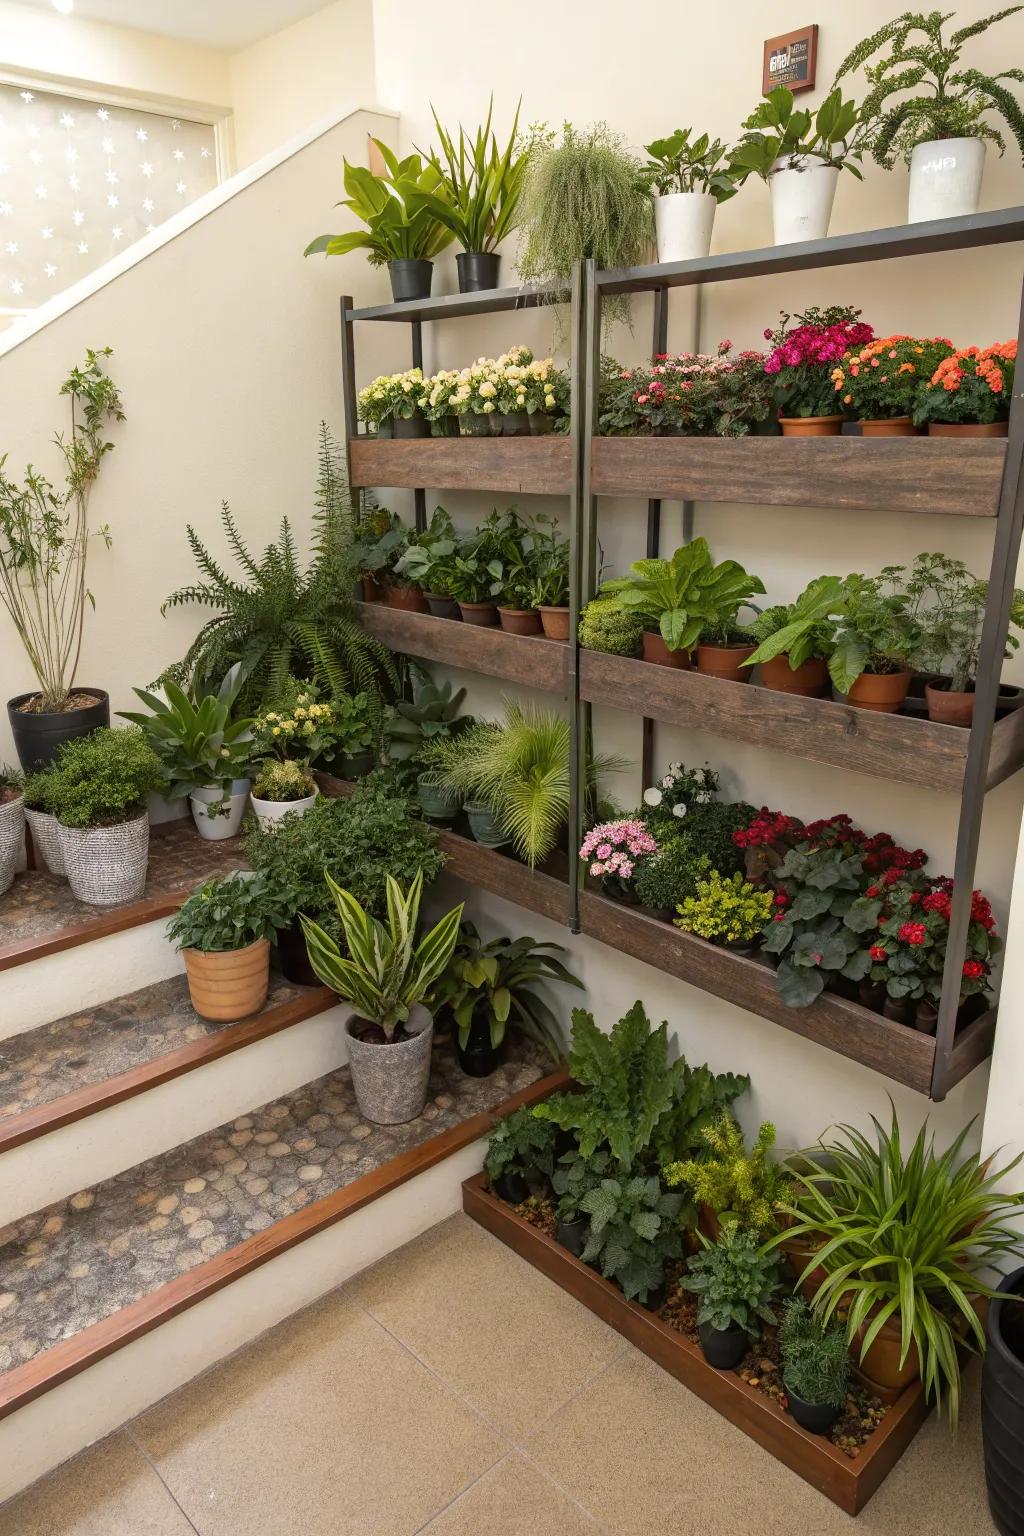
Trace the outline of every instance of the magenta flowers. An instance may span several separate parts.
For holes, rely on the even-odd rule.
[[[783,313],[779,328],[763,333],[773,346],[764,364],[765,372],[773,381],[775,399],[780,415],[790,417],[827,416],[835,412],[835,393],[831,378],[832,369],[849,348],[862,346],[874,338],[873,326],[859,320],[860,311],[850,307],[834,306],[824,310],[815,307],[796,317]]]
[[[633,876],[638,858],[657,853],[658,845],[645,824],[638,820],[622,820],[597,825],[587,833],[579,850],[579,858],[590,861],[590,874],[595,877],[617,876],[625,881]]]

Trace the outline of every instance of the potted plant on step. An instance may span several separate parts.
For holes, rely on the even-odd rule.
[[[192,1006],[201,1017],[214,1022],[232,1022],[252,1015],[262,1009],[268,993],[270,946],[276,930],[284,921],[281,909],[261,876],[240,872],[207,881],[191,894],[168,924],[167,934],[183,954]]]
[[[48,767],[25,776],[23,797],[25,821],[32,838],[37,868],[42,864],[51,875],[63,879],[66,874],[60,843],[59,828],[55,812],[55,790],[57,779],[57,767],[53,763]]]
[[[710,249],[714,219],[718,204],[734,196],[738,190],[739,174],[728,165],[729,149],[716,138],[712,143],[707,133],[692,138],[693,130],[688,127],[644,146],[649,158],[641,173],[652,192],[657,192],[654,207],[658,260],[661,264],[708,257]]]
[[[919,554],[905,582],[913,616],[922,629],[917,658],[918,664],[930,677],[924,689],[929,718],[945,724],[970,726],[973,720],[975,690],[980,654],[982,628],[988,597],[988,582],[974,577],[962,561],[938,552]],[[1015,589],[1010,612],[1011,627],[1024,629],[1024,590]],[[1020,647],[1017,635],[1008,632],[1003,657],[1009,657]]]
[[[783,1167],[772,1156],[777,1133],[772,1122],[763,1122],[748,1154],[742,1130],[730,1111],[723,1111],[717,1119],[702,1128],[700,1135],[701,1146],[693,1158],[672,1162],[662,1167],[662,1176],[668,1187],[684,1187],[698,1207],[700,1231],[715,1242],[726,1225],[739,1225],[766,1239],[776,1231],[777,1212],[793,1197],[794,1187]]]
[[[500,257],[496,247],[518,228],[520,202],[530,154],[529,140],[524,146],[518,139],[518,105],[506,146],[500,150],[492,126],[493,101],[490,97],[486,121],[471,138],[459,124],[457,143],[431,108],[441,150],[432,152],[428,162],[440,179],[442,194],[422,193],[426,208],[462,247],[456,256],[460,293],[497,288]]]
[[[990,113],[1002,117],[1024,159],[1024,120],[1009,82],[1021,82],[1024,74],[1016,67],[993,74],[960,64],[964,44],[1017,10],[1014,6],[970,23],[944,37],[944,29],[955,13],[903,13],[860,42],[838,66],[836,82],[864,65],[870,89],[861,109],[871,155],[878,165],[891,170],[898,156],[910,164],[909,222],[963,216],[978,212],[986,141],[995,142],[1002,156],[1006,147],[1003,135],[985,117]],[[868,62],[888,43],[891,50],[875,64]]]
[[[916,425],[927,425],[928,436],[945,437],[1002,438],[1007,436],[1010,401],[1013,394],[1017,345],[1015,339],[983,348],[967,347],[941,359],[929,380],[923,383],[916,399],[914,418]]]
[[[301,816],[312,807],[318,794],[317,785],[308,767],[296,760],[269,758],[262,762],[252,786],[251,797],[252,809],[259,824],[265,828],[271,826],[288,815]]]
[[[774,1326],[778,1320],[771,1304],[780,1286],[779,1258],[759,1242],[756,1234],[736,1224],[724,1225],[715,1244],[702,1237],[703,1249],[689,1261],[689,1273],[679,1280],[682,1287],[697,1294],[700,1300],[697,1316],[698,1337],[705,1360],[716,1369],[728,1370],[737,1368],[764,1324]]]
[[[751,595],[765,592],[760,578],[748,574],[737,562],[730,560],[714,565],[706,540],[702,536],[677,549],[670,559],[653,558],[632,562],[629,575],[604,582],[599,595],[614,598],[619,605],[644,620],[643,659],[665,665],[689,668],[691,651],[699,639],[704,623],[731,609],[734,613]]]
[[[772,606],[762,612],[750,627],[758,646],[742,665],[746,667],[761,666],[761,683],[765,688],[811,697],[821,697],[829,691],[828,660],[832,653],[835,617],[843,610],[844,586],[841,577],[823,576],[814,579],[793,604]]]
[[[789,1297],[784,1305],[779,1337],[782,1375],[789,1411],[801,1427],[815,1434],[827,1434],[845,1405],[851,1370],[851,1363],[844,1327],[835,1321],[823,1325],[801,1297]]]
[[[861,347],[873,339],[873,327],[859,320],[860,310],[847,306],[831,306],[823,310],[815,306],[795,316],[783,312],[777,329],[764,332],[773,347],[764,364],[765,372],[772,381],[773,396],[784,436],[838,436],[843,421],[832,371],[850,349]]]
[[[762,99],[743,125],[744,132],[732,153],[730,169],[742,185],[751,173],[761,178],[770,187],[774,243],[778,245],[826,238],[840,171],[846,169],[859,180],[863,178],[857,164],[867,147],[861,112],[853,100],[843,100],[841,89],[835,87],[816,110],[796,110],[794,94],[786,86],[778,86]]]
[[[387,878],[387,923],[374,919],[353,896],[324,874],[335,903],[347,953],[343,954],[332,937],[306,915],[301,916],[312,966],[322,983],[357,1010],[345,1026],[353,1086],[362,1116],[376,1124],[401,1124],[419,1116],[426,1100],[434,1023],[423,1002],[448,963],[457,938],[463,910],[461,903],[418,940],[416,934],[423,883],[422,873],[418,871],[406,893],[389,874]]]
[[[94,600],[87,584],[86,564],[90,544],[97,535],[110,545],[108,528],[90,529],[88,503],[104,459],[114,445],[104,439],[111,423],[125,420],[118,388],[103,369],[111,350],[87,351],[84,366],[71,369],[59,392],[71,400],[71,436],[58,433],[54,440],[64,464],[64,486],[57,487],[30,465],[20,486],[5,474],[5,456],[0,457],[0,596],[37,680],[38,688],[8,700],[8,716],[21,766],[27,771],[46,766],[62,743],[109,724],[109,701],[106,691],[76,683],[86,608]]]
[[[303,254],[343,255],[357,249],[367,250],[370,266],[387,266],[395,303],[426,298],[430,295],[434,258],[453,241],[453,232],[438,220],[427,198],[448,202],[448,192],[440,170],[414,153],[400,160],[380,140],[372,139],[387,168],[379,177],[364,166],[354,166],[344,159],[344,188],[347,195],[338,205],[346,207],[367,227],[340,235],[322,235],[311,241]]]
[[[555,1128],[548,1122],[537,1117],[529,1106],[522,1106],[496,1123],[489,1136],[484,1162],[484,1169],[492,1189],[500,1198],[513,1205],[520,1205],[529,1195],[531,1186],[551,1178],[554,1162]]]
[[[161,783],[161,764],[139,728],[104,728],[65,743],[59,754],[50,793],[57,821],[63,863],[75,899],[91,905],[111,905],[140,900],[144,892],[148,862],[149,835],[148,794]]]
[[[0,763],[0,895],[6,892],[13,883],[15,874],[25,848],[25,805],[23,777],[19,771]]]

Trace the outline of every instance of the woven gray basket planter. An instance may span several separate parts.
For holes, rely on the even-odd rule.
[[[59,825],[60,839],[67,876],[76,899],[90,905],[107,906],[140,900],[144,893],[148,863],[149,831],[148,812],[137,818],[108,827],[77,829]]]
[[[413,1038],[391,1044],[365,1042],[354,1037],[351,1031],[355,1015],[346,1020],[345,1029],[353,1087],[361,1114],[374,1124],[387,1125],[404,1123],[418,1117],[425,1104],[431,1061],[433,1022],[427,1009],[421,1005],[413,1005],[407,1029],[420,1029]]]
[[[25,818],[31,831],[37,867],[45,867],[51,874],[60,878],[66,878],[66,874],[57,821],[55,815],[26,807]]]
[[[24,834],[25,818],[23,797],[19,796],[16,800],[0,805],[0,894],[6,892],[12,884],[24,846],[25,839]]]

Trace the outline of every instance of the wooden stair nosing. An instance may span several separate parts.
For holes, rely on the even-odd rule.
[[[536,1081],[492,1109],[477,1114],[407,1151],[341,1189],[275,1223],[232,1248],[159,1287],[155,1291],[1,1376],[0,1381],[0,1421],[4,1418],[231,1283],[362,1208],[484,1136],[496,1120],[524,1105],[535,1103],[570,1084],[569,1072],[562,1068]]]
[[[0,1154],[126,1100],[328,1010],[338,1001],[334,993],[325,987],[305,988],[302,995],[266,1009],[257,1015],[229,1025],[204,1038],[168,1052],[97,1083],[93,1083],[0,1121]]]

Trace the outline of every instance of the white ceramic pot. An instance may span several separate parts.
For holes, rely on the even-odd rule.
[[[269,829],[288,815],[302,816],[315,802],[319,791],[315,790],[312,794],[299,800],[283,801],[265,800],[252,795],[251,800],[252,809],[262,829]]]
[[[985,154],[985,141],[974,137],[960,137],[921,143],[913,149],[910,166],[908,223],[974,214],[978,211]]]
[[[148,797],[148,810],[151,826],[187,819],[189,814],[188,806],[184,798],[169,799],[161,793],[151,792]]]
[[[193,815],[199,835],[207,840],[225,840],[237,835],[249,799],[250,779],[237,779],[232,782],[228,791],[215,787],[194,789],[189,796]]]
[[[23,795],[0,806],[0,894],[6,892],[12,884],[25,848],[25,816]]]
[[[709,255],[717,200],[709,193],[684,192],[659,195],[654,201],[658,261],[672,262],[703,258]]]
[[[70,828],[58,823],[61,848],[72,892],[76,899],[89,905],[108,906],[140,900],[144,894],[148,862],[149,834],[148,813],[134,819],[105,827]]]
[[[775,162],[769,175],[772,209],[774,244],[779,245],[821,239],[827,235],[840,168],[827,166],[814,161],[803,161],[801,168],[793,168],[788,156]]]

